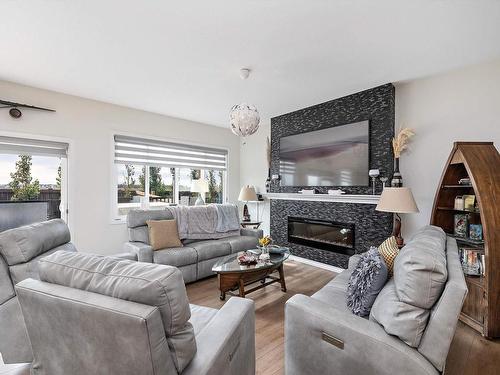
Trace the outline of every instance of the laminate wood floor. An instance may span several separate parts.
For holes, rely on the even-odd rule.
[[[246,296],[255,301],[256,323],[256,341],[257,375],[275,375],[284,373],[284,304],[292,296],[297,293],[311,295],[336,276],[333,272],[292,261],[286,261],[285,266],[285,275],[288,292],[284,293],[280,290],[279,284],[273,284]],[[460,323],[451,346],[447,362],[446,375],[492,375],[500,374],[500,340],[490,341],[485,339],[464,324]],[[218,285],[216,276],[188,285],[187,289],[190,303],[216,308],[220,308],[225,302],[219,299]]]

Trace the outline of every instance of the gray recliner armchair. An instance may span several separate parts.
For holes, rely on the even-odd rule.
[[[45,256],[59,250],[75,252],[76,248],[71,242],[70,233],[65,221],[56,219],[8,230],[0,233],[0,349],[5,363],[28,362],[32,361],[32,353],[14,286],[17,283],[27,278],[38,278],[38,261]]]
[[[189,304],[181,272],[175,267],[60,251],[39,261],[40,280],[26,279],[15,286],[33,350],[32,374],[60,375],[115,374],[123,375],[218,374],[251,375],[255,373],[255,321],[253,301],[241,298],[233,297],[219,310]]]

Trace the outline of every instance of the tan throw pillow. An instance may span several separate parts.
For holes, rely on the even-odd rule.
[[[149,231],[149,240],[150,244],[154,250],[159,250],[167,248],[182,247],[183,245],[180,240],[179,236],[178,231],[176,220],[149,220],[145,223],[147,223]]]
[[[379,246],[378,250],[385,262],[388,270],[388,275],[390,278],[393,274],[394,261],[399,252],[399,248],[397,244],[396,239],[393,235],[387,239]]]

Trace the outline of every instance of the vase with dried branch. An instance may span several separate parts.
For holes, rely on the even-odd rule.
[[[399,161],[401,154],[407,149],[410,139],[416,134],[413,130],[409,128],[402,128],[397,132],[396,137],[393,138],[392,143],[393,151],[395,160],[394,167],[394,173],[391,182],[391,187],[403,187],[403,181],[402,176],[399,170]]]
[[[266,154],[268,170],[268,174],[265,185],[266,192],[268,193],[270,192],[271,182],[271,145],[269,137],[267,137]]]

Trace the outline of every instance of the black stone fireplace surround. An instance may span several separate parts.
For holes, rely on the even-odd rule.
[[[281,137],[353,123],[366,120],[370,120],[370,169],[378,168],[383,176],[391,177],[393,169],[393,157],[391,143],[394,134],[395,112],[395,88],[391,83],[276,117],[271,119],[271,175],[279,175],[279,146]],[[350,255],[288,241],[288,217],[299,217],[314,220],[334,221],[354,224],[354,253],[363,253],[373,246],[377,246],[387,238],[392,231],[392,214],[375,211],[375,204],[346,203],[271,199],[270,222],[271,235],[276,242],[290,247],[292,254],[331,265],[346,268]],[[328,189],[340,188],[348,194],[372,194],[370,186],[335,187],[324,187],[280,186],[279,181],[275,180],[271,184],[271,193],[295,193],[304,188],[308,189],[315,188],[318,193],[326,193]],[[381,185],[378,181],[377,194],[381,193]]]

